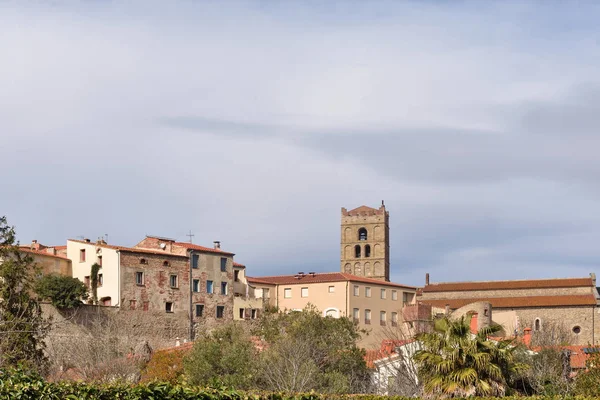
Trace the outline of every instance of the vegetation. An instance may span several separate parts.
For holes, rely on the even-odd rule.
[[[444,397],[487,396],[502,396],[506,393],[512,378],[528,368],[526,364],[516,362],[515,354],[519,347],[513,346],[511,341],[504,340],[498,341],[492,341],[487,338],[502,328],[498,326],[483,328],[475,335],[470,332],[470,328],[464,317],[453,321],[447,318],[436,320],[433,332],[418,334],[416,338],[422,342],[423,349],[414,354],[418,367],[419,377],[423,383],[424,393],[429,396]]]
[[[35,290],[42,300],[50,300],[53,305],[60,309],[64,309],[75,308],[82,304],[82,300],[88,299],[88,292],[87,288],[83,282],[76,278],[55,274],[50,274],[42,277],[35,285]]]
[[[224,385],[241,389],[246,389],[252,387],[253,381],[253,362],[256,352],[253,345],[242,326],[235,324],[231,324],[215,330],[212,334],[203,336],[197,339],[191,352],[184,360],[184,368],[187,380],[193,385]]]
[[[90,283],[92,295],[92,304],[97,304],[98,300],[97,294],[98,282],[98,273],[101,267],[98,263],[95,263],[91,266]]]
[[[42,316],[40,307],[33,295],[33,283],[38,271],[32,257],[25,253],[19,251],[14,228],[8,225],[5,217],[0,217],[0,282],[3,282],[0,286],[0,367],[20,365],[41,371],[45,369],[47,359],[44,353],[44,344],[43,340],[47,332],[48,325]]]
[[[581,396],[586,396],[600,398],[600,351],[590,356],[586,363],[586,371],[580,372],[577,376],[574,382],[574,393]]]

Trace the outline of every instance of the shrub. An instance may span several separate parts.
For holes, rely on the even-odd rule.
[[[42,277],[35,285],[35,290],[40,297],[44,300],[50,300],[55,307],[62,309],[74,308],[82,304],[82,300],[88,299],[88,290],[84,283],[80,281],[76,278],[54,274],[50,274]]]

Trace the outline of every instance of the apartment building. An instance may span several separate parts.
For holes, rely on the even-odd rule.
[[[414,303],[417,288],[376,279],[366,278],[338,272],[333,273],[300,273],[293,275],[255,277],[247,277],[248,282],[253,286],[257,297],[264,297],[266,302],[271,306],[276,307],[281,311],[303,310],[308,304],[315,306],[323,315],[336,318],[343,317],[350,317],[357,323],[359,328],[369,332],[366,336],[362,338],[359,344],[363,347],[368,348],[378,346],[383,338],[388,337],[391,331],[404,329],[402,315],[403,306]]]

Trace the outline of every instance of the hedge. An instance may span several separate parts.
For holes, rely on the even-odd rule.
[[[60,400],[64,399],[77,400],[81,399],[98,400],[110,400],[114,399],[127,400],[190,400],[194,399],[215,400],[219,399],[230,400],[319,400],[323,399],[342,400],[408,400],[408,398],[371,395],[330,395],[313,393],[297,394],[246,392],[240,392],[223,388],[219,389],[205,388],[176,385],[168,383],[153,383],[133,385],[115,384],[95,384],[71,382],[47,382],[36,376],[18,372],[0,372],[0,399],[41,400]],[[509,397],[502,398],[506,400],[554,400],[565,399],[561,396],[543,397]],[[592,397],[572,397],[578,400],[588,400]],[[469,398],[474,400],[479,398]]]

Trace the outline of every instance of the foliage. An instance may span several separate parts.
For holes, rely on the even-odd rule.
[[[85,300],[89,297],[87,288],[83,282],[76,278],[54,274],[50,274],[42,277],[35,285],[35,292],[44,300],[50,300],[54,306],[60,309],[65,309],[74,308],[82,304],[81,299]]]
[[[572,382],[569,376],[570,372],[570,359],[568,353],[557,347],[548,347],[538,350],[535,354],[522,356],[520,361],[527,363],[530,367],[523,375],[521,380],[518,385],[525,393],[541,395],[568,395],[571,391]]]
[[[215,330],[210,334],[206,334],[195,341],[193,349],[184,359],[184,367],[186,378],[193,385],[206,385],[210,384],[223,385],[240,389],[245,389],[251,387],[253,380],[253,362],[256,350],[247,333],[242,326],[236,323],[232,323]]]
[[[142,382],[163,381],[171,383],[175,383],[180,382],[184,371],[183,364],[184,352],[180,350],[166,351],[162,350],[154,353],[142,372]]]
[[[502,327],[494,326],[483,328],[476,334],[471,334],[469,325],[463,317],[453,321],[447,318],[439,319],[435,323],[433,332],[419,334],[416,339],[422,342],[423,349],[418,351],[414,357],[418,365],[419,378],[423,381],[425,394],[442,397],[474,396],[503,396],[506,392],[512,376],[522,372],[527,369],[526,364],[515,362],[515,353],[519,347],[512,346],[511,341],[503,340],[497,342],[489,340],[488,336],[498,332]]]
[[[593,353],[586,362],[586,371],[583,371],[578,374],[575,380],[575,394],[583,396],[600,397],[600,353]]]
[[[131,400],[193,400],[197,399],[212,400],[319,400],[408,400],[408,397],[364,395],[337,395],[312,393],[299,393],[288,395],[277,392],[242,392],[220,388],[213,388],[197,387],[159,382],[136,385],[110,384],[103,385],[67,382],[46,382],[37,375],[23,372],[22,370],[5,370],[0,372],[0,398],[29,400],[48,399],[67,399],[110,400],[114,399]],[[536,397],[510,397],[504,397],[504,400],[558,400],[564,398],[558,396]],[[578,397],[577,400],[592,400],[593,397]],[[470,400],[482,400],[484,399],[475,397]]]
[[[98,263],[95,263],[91,266],[90,283],[92,295],[92,302],[93,304],[97,304],[98,300],[97,296],[98,280],[98,273],[101,267]]]
[[[259,326],[255,333],[270,344],[261,354],[260,371],[261,386],[271,390],[295,392],[313,390],[329,393],[355,393],[367,391],[370,380],[369,373],[364,360],[364,352],[355,345],[361,333],[351,319],[345,317],[341,318],[323,317],[315,307],[309,305],[301,312],[295,311],[287,313],[265,313],[259,322]]]
[[[33,289],[33,283],[38,271],[32,257],[25,253],[19,251],[14,228],[9,226],[5,217],[0,217],[0,283],[0,336],[0,367],[21,365],[32,369],[43,370],[47,360],[44,354],[44,345],[43,340],[47,332],[48,325],[42,316],[40,306],[32,295]]]

